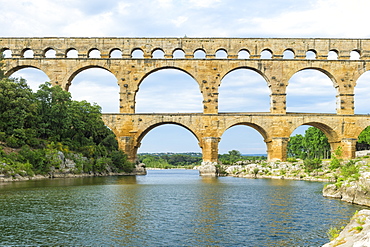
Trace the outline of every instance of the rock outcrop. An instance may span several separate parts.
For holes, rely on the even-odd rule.
[[[361,205],[370,206],[370,172],[364,172],[359,174],[361,175],[357,181],[346,181],[341,184],[339,183],[334,184],[330,184],[324,187],[323,192],[323,196],[327,197],[336,198],[346,202],[357,204]]]
[[[198,167],[199,171],[199,174],[202,176],[212,176],[214,177],[218,175],[217,164],[216,162],[203,162],[202,161],[201,166]]]
[[[339,235],[334,238],[331,242],[322,246],[325,247],[370,247],[370,210],[361,210],[353,216],[349,224],[341,231]]]

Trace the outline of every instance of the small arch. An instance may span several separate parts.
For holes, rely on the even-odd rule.
[[[243,49],[239,51],[238,54],[238,59],[248,59],[250,58],[250,54],[248,50],[244,49]]]
[[[216,51],[215,56],[217,59],[225,59],[229,56],[228,55],[225,49],[220,49]]]
[[[164,51],[162,49],[158,48],[154,50],[153,50],[152,54],[152,58],[157,59],[163,59],[164,57]]]
[[[361,58],[361,54],[359,50],[352,50],[350,54],[350,60],[360,60]]]
[[[283,54],[283,59],[293,59],[295,58],[295,54],[293,50],[291,49],[286,49]]]
[[[88,58],[101,58],[101,53],[98,49],[94,48],[90,50],[89,50],[88,54]]]
[[[308,50],[306,53],[306,59],[313,60],[315,60],[317,57],[317,52],[314,50]]]
[[[260,56],[261,55],[260,59],[271,59],[273,54],[271,50],[267,49],[265,49],[261,52]]]
[[[175,49],[173,53],[173,58],[181,58],[179,59],[185,58],[185,52],[181,49]]]
[[[6,48],[2,50],[2,54],[3,58],[12,58],[12,51],[10,49]]]
[[[56,58],[56,51],[52,48],[49,48],[45,49],[44,53],[44,57],[47,58]]]
[[[131,54],[131,58],[144,58],[144,54],[143,50],[139,48],[136,48],[132,50]]]
[[[23,50],[21,54],[22,57],[25,58],[34,58],[34,53],[32,49],[28,48],[27,48]]]
[[[78,58],[78,52],[75,48],[71,48],[67,50],[66,53],[66,58]]]
[[[113,48],[110,52],[109,57],[112,58],[122,58],[122,51],[120,49],[116,48],[114,50]]]
[[[194,58],[198,59],[202,59],[206,58],[206,52],[202,49],[198,49],[196,50],[195,50],[194,54]]]
[[[328,54],[328,55],[327,59],[330,60],[338,60],[338,51],[334,50],[330,50]]]

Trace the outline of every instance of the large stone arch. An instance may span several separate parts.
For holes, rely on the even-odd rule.
[[[68,76],[67,83],[64,89],[67,91],[69,90],[70,85],[71,85],[74,78],[80,73],[88,69],[92,69],[96,68],[105,70],[116,76],[111,70],[103,66],[99,65],[85,65],[76,69]],[[119,85],[118,83],[118,79],[117,82],[118,86]]]
[[[231,68],[224,73],[220,75],[220,84],[217,86],[221,86],[222,81],[226,76],[232,72],[237,71],[235,70],[245,69],[253,71],[257,73],[266,81],[268,87],[270,84],[269,78],[266,76],[267,75],[260,70],[260,69],[249,66],[236,66]]]
[[[143,81],[150,75],[154,73],[162,70],[171,69],[179,70],[179,71],[183,72],[188,75],[198,83],[199,86],[200,84],[196,77],[191,70],[183,68],[176,66],[163,66],[161,67],[155,68],[145,73],[144,74],[140,79],[137,85],[138,89]]]
[[[323,68],[315,67],[308,66],[308,67],[299,68],[289,71],[291,72],[286,74],[288,78],[286,84],[286,99],[287,103],[286,106],[288,111],[293,112],[334,112],[338,111],[338,103],[340,92],[338,84],[334,74]],[[297,89],[297,85],[301,85],[293,83],[293,79],[296,83],[300,81],[296,79],[301,79],[308,75],[313,76],[321,76],[326,83],[326,79],[324,77],[331,81],[331,86],[329,83],[317,84],[312,85],[307,83],[303,84],[312,88],[311,90],[303,91],[301,90],[295,94],[292,92],[293,88]],[[311,104],[321,103],[328,107],[324,111],[325,107],[322,107],[318,110],[307,111],[308,106],[304,104],[297,104],[297,99],[301,99]],[[326,90],[330,90],[331,94],[326,94],[317,101],[312,100],[322,91],[317,91],[317,87],[322,87]],[[297,109],[292,110],[295,106]],[[290,104],[294,101],[294,105]],[[302,107],[306,109],[298,109]],[[306,92],[304,95],[301,93]]]
[[[33,65],[20,65],[13,67],[5,71],[4,75],[7,77],[11,77],[11,75],[18,71],[22,69],[30,68],[35,69],[37,69],[43,72],[44,73],[50,78],[49,74],[48,76],[48,71],[44,71],[43,68],[38,67]]]
[[[169,125],[174,125],[179,126],[185,129],[191,133],[196,139],[198,142],[199,147],[202,148],[202,143],[201,139],[195,130],[194,130],[189,126],[186,125],[186,124],[174,121],[165,121],[161,122],[158,122],[147,126],[140,131],[141,132],[136,133],[133,144],[134,150],[133,150],[135,157],[137,156],[137,152],[141,145],[141,143],[144,137],[152,130],[160,126]]]
[[[303,67],[290,70],[292,71],[286,72],[286,75],[288,79],[287,83],[295,74],[296,74],[299,72],[309,70],[315,70],[320,72],[324,74],[332,81],[333,85],[333,86],[335,89],[338,85],[334,75],[336,73],[331,72],[327,69],[318,67],[310,66],[305,66]],[[288,83],[287,84],[288,86]]]
[[[295,129],[303,125],[305,125],[315,127],[319,129],[327,136],[329,143],[337,143],[341,141],[340,136],[334,128],[338,126],[331,126],[327,123],[323,123],[314,121],[304,121],[296,125],[292,125],[290,131],[291,131],[290,134],[291,135]]]
[[[184,80],[185,84],[178,84],[178,90],[173,94],[169,91],[171,93],[166,95],[169,96],[168,100],[172,99],[176,107],[175,111],[167,110],[161,112],[202,112],[202,99],[204,102],[204,98],[202,95],[202,91],[198,81],[194,75],[188,70],[179,67],[171,66],[164,66],[162,67],[156,68],[143,74],[138,81],[134,92],[135,112],[140,112],[139,107],[140,109],[141,104],[149,99],[154,99],[154,102],[161,102],[163,99],[163,97],[156,98],[157,94],[151,92],[145,91],[141,91],[143,92],[149,93],[148,97],[142,98],[143,93],[140,95],[142,100],[138,99],[138,95],[143,87],[142,83],[152,75],[162,76],[169,72],[174,71],[179,73],[177,78]],[[186,97],[181,97],[182,93],[185,89],[191,90],[193,93],[193,97],[199,98],[199,102],[193,100],[186,100]],[[193,102],[193,105],[198,104],[194,109],[191,107],[186,107],[187,102]],[[170,81],[165,79],[158,85],[162,85],[167,83]],[[158,112],[157,108],[156,108],[149,112]],[[168,93],[166,91],[161,92],[164,94]],[[171,85],[166,85],[172,88],[172,83]],[[180,97],[174,97],[174,95],[178,95]],[[147,88],[148,84],[144,86]],[[186,110],[186,108],[188,108],[191,110]],[[139,101],[139,104],[135,103]],[[180,104],[176,104],[177,101]]]

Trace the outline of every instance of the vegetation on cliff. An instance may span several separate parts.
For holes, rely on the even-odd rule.
[[[134,165],[127,161],[126,155],[118,149],[118,144],[112,131],[105,126],[101,118],[101,108],[97,105],[92,105],[85,101],[75,101],[71,99],[71,95],[58,86],[52,87],[50,83],[45,83],[40,86],[38,91],[34,94],[24,79],[10,79],[5,77],[1,73],[0,85],[0,173],[9,176],[22,175],[45,174],[65,168],[64,162],[66,158],[75,164],[69,172],[80,173],[131,172]]]

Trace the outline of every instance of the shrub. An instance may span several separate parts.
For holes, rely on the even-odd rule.
[[[329,237],[330,241],[331,241],[338,237],[340,232],[340,230],[335,227],[330,227],[330,228],[327,232],[327,236]]]
[[[306,172],[311,172],[316,169],[318,169],[322,167],[322,163],[321,159],[316,158],[314,159],[308,159],[304,160],[303,165]]]

